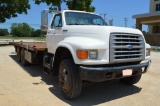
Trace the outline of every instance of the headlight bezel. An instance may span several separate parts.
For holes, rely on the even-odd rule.
[[[88,53],[89,59],[98,59],[98,50],[90,50]]]

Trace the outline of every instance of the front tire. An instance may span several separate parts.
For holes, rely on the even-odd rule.
[[[64,96],[65,97],[68,99],[73,99],[79,96],[81,92],[82,85],[82,81],[81,81],[78,67],[74,62],[72,59],[65,59],[61,61],[59,69],[59,84],[62,91],[62,93]]]
[[[133,76],[121,79],[120,78],[120,82],[126,85],[132,85],[138,83],[140,81],[142,74],[134,76]]]

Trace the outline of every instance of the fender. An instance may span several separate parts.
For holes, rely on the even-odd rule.
[[[108,46],[105,42],[99,39],[92,38],[86,37],[82,36],[84,37],[75,36],[73,37],[67,37],[57,45],[57,48],[62,47],[64,47],[68,49],[71,53],[74,60],[76,64],[83,64],[84,61],[88,61],[89,59],[85,60],[81,60],[77,58],[77,56],[76,51],[79,50],[100,50],[99,52],[100,54],[104,54],[106,53],[102,53],[100,52],[105,52]],[[100,56],[103,57],[103,55]],[[93,61],[93,60],[89,60],[91,61]]]

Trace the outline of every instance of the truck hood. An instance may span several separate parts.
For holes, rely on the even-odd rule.
[[[112,26],[101,26],[85,25],[87,26],[81,25],[76,26],[78,25],[73,25],[69,27],[68,32],[71,34],[78,35],[76,34],[80,35],[78,34],[84,34],[99,35],[111,35],[109,34],[114,32],[119,33],[131,33],[138,34],[142,35],[142,32],[139,30],[131,28],[118,27]]]
[[[142,35],[142,32],[140,30],[129,28],[118,27],[108,26],[86,26],[82,25],[84,26],[77,25],[79,26],[74,25],[73,26],[69,26],[69,27],[62,30],[67,30],[64,41],[62,42],[64,43],[68,43],[66,44],[72,45],[72,47],[74,46],[80,49],[98,49],[96,48],[103,49],[107,49],[109,48],[110,36],[111,33],[130,33]]]

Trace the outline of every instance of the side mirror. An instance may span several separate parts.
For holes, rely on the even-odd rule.
[[[43,10],[41,13],[41,30],[43,31],[47,31],[48,27],[48,11],[47,10]]]
[[[48,10],[49,9],[42,10],[41,15],[41,30],[43,31],[47,31],[48,27],[48,13],[57,12],[58,8],[59,7],[54,6],[54,7]]]

